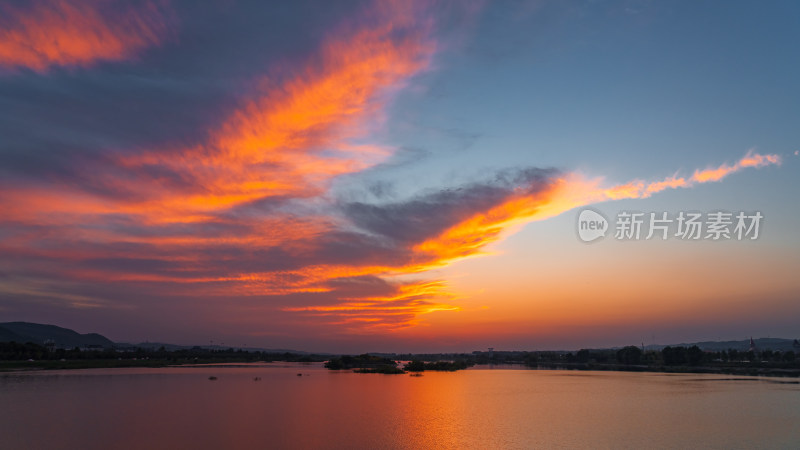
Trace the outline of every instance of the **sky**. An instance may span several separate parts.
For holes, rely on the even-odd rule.
[[[485,349],[547,350],[770,337],[800,338],[800,216],[797,199],[800,188],[800,6],[797,2],[695,1],[565,1],[434,2],[390,1],[298,2],[151,0],[129,2],[42,0],[0,3],[0,320],[50,323],[128,343],[147,341],[338,352],[443,352]],[[589,243],[581,235],[581,213],[589,208],[605,229]],[[691,216],[701,229],[688,234],[683,221]],[[632,233],[633,218],[643,219],[640,237]]]

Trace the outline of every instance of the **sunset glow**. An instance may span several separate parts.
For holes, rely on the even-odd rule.
[[[367,2],[343,12],[322,7],[305,19],[283,25],[280,12],[258,11],[270,25],[250,24],[248,7],[225,4],[200,12],[174,1],[125,3],[53,1],[0,6],[0,98],[13,107],[0,116],[5,136],[0,152],[0,314],[18,320],[64,321],[132,340],[141,339],[129,323],[142,322],[163,340],[205,340],[206,332],[273,347],[362,349],[366,337],[394,349],[407,345],[431,350],[493,345],[568,345],[596,334],[611,345],[627,344],[650,331],[680,336],[677,324],[690,315],[722,310],[731,324],[686,319],[685,329],[711,328],[733,334],[758,309],[759,324],[797,312],[797,239],[791,232],[797,183],[796,143],[760,134],[724,138],[712,121],[677,144],[671,129],[654,118],[648,127],[619,125],[648,116],[632,106],[585,119],[580,111],[564,113],[559,105],[605,111],[603,101],[563,86],[564,94],[550,99],[546,91],[569,77],[546,72],[569,62],[541,50],[542,73],[512,68],[494,38],[526,45],[535,11],[520,12],[518,29],[508,36],[491,18],[497,5],[471,6],[400,2]],[[753,242],[616,242],[612,232],[596,246],[577,242],[574,229],[575,209],[592,206],[612,216],[618,211],[764,211],[764,236]],[[250,43],[265,26],[287,36]],[[203,27],[218,24],[218,41],[209,40]],[[185,316],[184,331],[161,319]],[[546,122],[560,116],[568,126],[550,130]],[[702,107],[680,103],[663,107],[689,111]],[[499,97],[510,105],[507,110],[492,104]],[[559,51],[587,51],[574,43]],[[769,314],[748,301],[770,304]],[[533,81],[517,80],[516,69]],[[14,92],[29,95],[28,106]]]

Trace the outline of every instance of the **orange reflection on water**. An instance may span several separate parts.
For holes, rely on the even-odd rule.
[[[696,446],[719,448],[790,448],[800,437],[795,423],[800,419],[800,392],[795,385],[760,378],[711,375],[572,371],[540,371],[498,367],[447,373],[425,372],[423,376],[364,374],[322,369],[319,364],[304,365],[264,364],[239,367],[199,367],[70,371],[12,375],[0,378],[0,393],[14,408],[0,408],[0,431],[8,448],[182,448],[205,449],[232,448],[452,448],[463,449],[520,448],[691,448]]]

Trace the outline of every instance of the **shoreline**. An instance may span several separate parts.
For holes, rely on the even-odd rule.
[[[588,363],[561,363],[559,364],[539,364],[535,366],[525,366],[535,370],[562,370],[595,371],[634,372],[644,372],[674,374],[710,374],[744,376],[760,376],[782,378],[800,378],[800,369],[791,368],[787,369],[762,367],[744,367],[728,366],[724,367],[710,366],[655,366]]]
[[[643,372],[673,374],[706,374],[784,378],[800,378],[800,369],[787,369],[756,367],[675,366],[655,366],[585,363],[539,364],[535,366],[523,364],[505,363],[496,366],[508,366],[528,370],[564,370],[610,372]],[[297,361],[255,361],[249,360],[217,362],[194,362],[183,364],[177,364],[173,361],[163,360],[84,360],[50,361],[0,361],[0,373],[92,369],[137,368],[192,367],[202,367],[260,363],[264,364],[273,362],[296,363],[301,364]],[[480,370],[496,364],[477,364],[472,370]]]

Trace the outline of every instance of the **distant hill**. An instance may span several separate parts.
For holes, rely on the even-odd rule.
[[[756,338],[754,342],[758,350],[788,351],[792,350],[797,351],[798,349],[793,346],[794,340],[790,339],[774,338]],[[749,340],[743,340],[739,341],[711,342],[701,342],[696,345],[702,349],[712,350],[733,349],[746,351],[749,350]]]
[[[195,347],[199,347],[208,350],[225,350],[232,348],[235,350],[242,350],[254,352],[261,352],[277,354],[289,353],[302,355],[313,354],[309,352],[289,349],[278,349],[255,347],[227,346],[228,345],[202,345],[198,346],[186,345],[180,345],[158,342],[142,342],[137,344],[127,343],[115,343],[116,348],[139,348],[149,350],[156,350],[163,346],[168,351],[184,350],[191,349]],[[314,355],[325,355],[328,353],[320,352],[315,352]]]
[[[720,351],[733,349],[740,351],[748,351],[750,347],[750,343],[749,339],[734,341],[706,341],[691,343],[671,344],[672,347],[679,346],[690,347],[696,344],[701,350],[714,351]],[[798,348],[793,346],[794,340],[790,339],[776,338],[758,338],[753,340],[758,350],[789,351],[798,351]],[[659,350],[663,349],[667,345],[647,345],[647,349]]]
[[[41,345],[49,340],[53,341],[58,348],[68,348],[94,346],[98,345],[104,348],[139,348],[153,350],[163,347],[168,351],[173,351],[193,348],[189,345],[179,345],[157,342],[145,342],[136,344],[124,343],[116,343],[101,335],[96,333],[81,334],[69,329],[53,325],[41,324],[26,322],[6,322],[0,324],[0,342],[12,342],[25,343],[30,342]],[[311,354],[307,352],[288,349],[272,349],[248,347],[243,350],[252,351],[260,351],[268,353],[278,353]],[[215,345],[200,346],[205,349],[218,350],[227,350],[231,346]],[[236,350],[242,347],[233,346]]]
[[[81,334],[69,329],[51,325],[40,324],[24,322],[8,322],[4,323],[0,323],[0,342],[15,341],[21,343],[31,342],[41,345],[47,340],[51,340],[55,343],[56,347],[68,348],[92,346],[97,345],[107,348],[114,346],[114,342],[99,334],[95,333]]]

